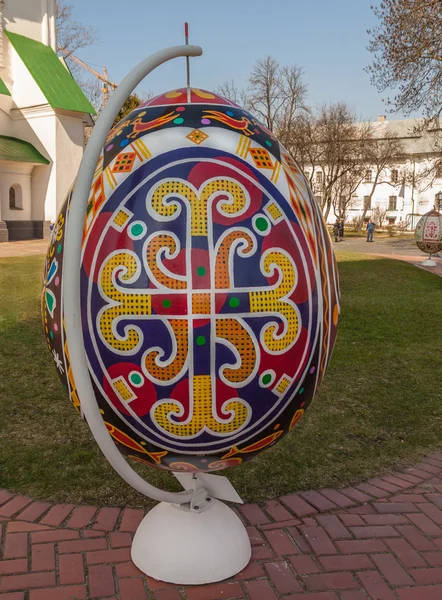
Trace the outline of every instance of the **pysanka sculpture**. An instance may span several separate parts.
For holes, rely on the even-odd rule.
[[[436,262],[432,259],[432,255],[436,254],[442,250],[442,214],[433,209],[420,218],[415,229],[415,239],[417,247],[423,252],[429,254],[429,258],[422,263],[424,266],[436,266]]]
[[[84,415],[103,451],[118,471],[137,489],[155,498],[182,505],[181,510],[173,512],[172,504],[158,505],[156,514],[134,538],[133,561],[151,576],[179,583],[202,583],[228,577],[244,567],[250,556],[250,547],[242,526],[234,513],[216,499],[216,479],[201,475],[244,463],[282,439],[302,417],[322,379],[334,345],[339,312],[338,275],[330,241],[320,211],[301,171],[275,136],[252,115],[226,99],[200,89],[176,89],[159,96],[138,107],[109,132],[111,122],[125,98],[148,71],[172,57],[202,53],[197,47],[185,46],[164,51],[146,60],[121,84],[97,122],[75,184],[58,217],[46,261],[43,313],[48,344],[59,374],[76,409]],[[130,469],[120,453],[137,462],[191,476],[180,495],[156,491]],[[213,535],[211,540],[198,541],[200,568],[182,562],[196,560],[179,547],[176,536],[183,519],[191,519],[194,533],[205,519],[203,536]],[[208,550],[214,539],[230,563],[214,570]],[[162,544],[169,571],[160,565]]]

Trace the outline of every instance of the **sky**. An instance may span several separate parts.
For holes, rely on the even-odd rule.
[[[227,80],[234,80],[238,88],[246,87],[249,74],[256,60],[270,55],[284,65],[295,64],[303,69],[308,91],[307,104],[316,106],[326,102],[345,101],[353,108],[359,120],[376,120],[379,115],[387,114],[388,119],[404,118],[402,114],[389,114],[382,101],[382,97],[370,83],[370,76],[363,70],[372,60],[367,48],[369,37],[366,30],[378,22],[370,7],[374,0],[262,0],[162,0],[68,0],[73,6],[73,18],[96,29],[99,40],[97,44],[79,51],[78,56],[89,63],[107,67],[109,79],[117,83],[140,61],[152,53],[165,47],[184,43],[184,21],[189,23],[190,43],[202,46],[204,56],[191,59],[191,86],[212,90]],[[149,92],[157,94],[186,85],[185,58],[180,58],[160,67],[145,79],[138,90],[142,94]]]

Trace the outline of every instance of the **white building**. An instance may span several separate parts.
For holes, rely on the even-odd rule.
[[[404,156],[382,172],[371,199],[365,218],[372,217],[376,207],[386,212],[384,224],[407,224],[408,229],[414,229],[419,217],[429,211],[436,205],[436,209],[442,211],[442,201],[436,199],[436,194],[442,192],[442,156],[440,148],[442,141],[442,128],[430,128],[420,133],[416,132],[416,126],[421,122],[415,119],[399,120],[388,120],[384,117],[379,117],[378,121],[371,123],[374,136],[379,139],[386,139],[393,134],[402,142]],[[368,205],[375,175],[375,168],[367,164],[365,181],[358,186],[347,211],[346,222],[350,223],[356,217],[363,216],[364,205]],[[318,167],[313,174],[313,186],[315,194],[320,194],[321,184],[324,175]],[[440,157],[441,166],[433,169],[428,176],[422,178],[422,174],[428,174],[430,165],[435,165]],[[331,223],[337,219],[332,208],[327,221]],[[305,172],[310,179],[311,169]],[[404,185],[404,175],[406,175],[406,180]]]
[[[64,63],[56,55],[55,0],[0,0],[0,241],[36,238],[44,237],[76,175],[83,152],[85,125],[92,125],[93,108],[72,77]]]

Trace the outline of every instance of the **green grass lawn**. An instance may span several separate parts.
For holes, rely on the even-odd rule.
[[[289,436],[251,462],[225,472],[245,500],[258,501],[295,491],[328,486],[341,486],[412,463],[428,452],[442,447],[442,338],[441,333],[442,279],[408,264],[363,255],[339,253],[343,308],[337,343],[330,367],[320,391],[305,417]],[[58,379],[43,338],[39,304],[43,256],[2,259],[0,265],[0,487],[42,499],[108,505],[149,506],[149,501],[143,498],[118,477],[102,456],[86,425],[73,409]],[[170,474],[138,465],[137,469],[156,485],[176,490],[180,487]]]

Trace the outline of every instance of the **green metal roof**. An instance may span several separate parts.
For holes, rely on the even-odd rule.
[[[11,94],[6,85],[1,77],[0,78],[0,95],[6,95],[11,96]]]
[[[6,31],[6,35],[46,98],[49,104],[54,108],[62,109],[91,114],[95,114],[95,111],[81,89],[59,59],[53,49],[39,42],[23,36]]]
[[[32,144],[21,139],[0,135],[0,160],[45,164],[49,164],[50,161],[43,156]]]

